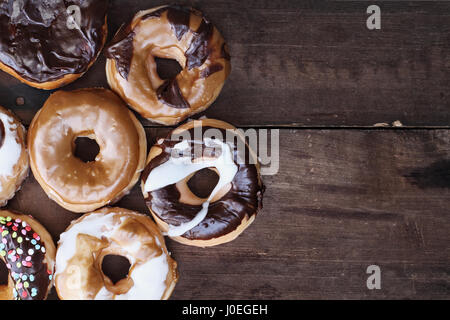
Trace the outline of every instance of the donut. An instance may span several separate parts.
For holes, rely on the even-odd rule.
[[[57,0],[53,1],[37,0],[1,1],[0,6],[0,57],[0,69],[8,73],[19,80],[33,87],[46,90],[58,88],[74,81],[85,73],[94,62],[104,46],[107,34],[106,13],[108,4],[108,0],[73,0],[69,1]]]
[[[118,299],[149,300],[168,299],[171,294],[178,279],[177,264],[170,256],[165,245],[164,239],[159,230],[149,217],[126,209],[114,207],[101,209],[85,215],[73,222],[60,237],[56,257],[55,285],[58,295],[62,299],[96,299],[107,300]],[[102,270],[103,259],[109,255],[116,255],[124,257],[129,261],[130,267],[126,277],[114,283]]]
[[[123,98],[130,106],[144,117],[154,122],[167,125],[173,125],[192,115],[202,111],[209,107],[218,96],[231,69],[228,48],[223,38],[215,26],[198,11],[191,8],[172,5],[159,7],[138,12],[130,23],[122,26],[106,49],[107,62],[106,67],[107,80],[111,88]],[[177,61],[183,70],[177,75],[169,79],[161,79],[157,70],[157,58],[170,59]]]
[[[16,213],[4,210],[0,210],[0,259],[5,263],[9,273],[8,282],[6,285],[0,285],[0,300],[45,300],[53,284],[53,273],[55,262],[55,257],[56,249],[53,241],[50,235],[44,227],[30,216]]]
[[[0,207],[6,205],[7,201],[13,197],[16,191],[20,188],[21,184],[28,175],[29,167],[28,155],[26,147],[26,131],[24,127],[16,117],[9,111],[0,106]]]
[[[173,131],[165,138],[160,140],[151,148],[147,160],[147,164],[141,179],[141,189],[148,207],[161,230],[174,240],[184,244],[202,247],[212,246],[232,241],[252,223],[262,206],[262,199],[265,188],[260,176],[260,166],[256,155],[247,144],[242,133],[233,126],[222,121],[211,119],[187,122]],[[205,196],[197,196],[189,186],[190,179],[198,172],[205,169],[213,170],[218,176],[218,181],[211,193]]]
[[[59,91],[52,94],[34,117],[29,128],[28,135],[30,159],[30,165],[35,178],[50,198],[69,211],[80,213],[95,210],[103,206],[117,201],[128,192],[136,183],[144,167],[147,149],[145,132],[143,127],[130,110],[124,105],[123,101],[110,90],[98,88],[76,90],[71,92]],[[80,137],[86,137],[92,139],[98,144],[99,152],[93,161],[84,162],[74,154],[75,148],[75,140]]]

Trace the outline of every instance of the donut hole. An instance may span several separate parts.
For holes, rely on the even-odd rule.
[[[205,168],[198,171],[187,181],[187,185],[192,193],[196,196],[203,199],[209,197],[212,192],[219,181],[219,175],[211,168]]]
[[[176,60],[172,59],[168,59],[164,58],[154,57],[157,69],[158,76],[163,80],[173,79],[174,78],[182,71],[182,67],[180,65]]]
[[[88,137],[80,136],[76,138],[74,142],[75,146],[74,155],[85,163],[95,161],[97,156],[100,152],[100,148],[98,144],[95,139],[92,139]]]
[[[6,266],[6,265],[2,259],[0,259],[0,286],[7,285],[8,283],[9,272]]]
[[[111,280],[114,285],[121,280],[127,278],[131,265],[129,261],[126,257],[118,255],[105,255],[102,262],[102,273],[106,276]]]

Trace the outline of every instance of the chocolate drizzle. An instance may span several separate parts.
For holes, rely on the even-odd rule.
[[[255,215],[262,207],[262,198],[265,188],[259,178],[259,174],[255,164],[251,164],[248,160],[249,151],[248,146],[245,147],[245,155],[240,155],[236,146],[233,151],[235,164],[238,166],[238,171],[233,179],[231,189],[219,200],[210,204],[207,216],[202,222],[181,236],[191,240],[207,240],[223,236],[235,230],[241,223],[245,216],[249,217]],[[194,218],[201,209],[201,205],[190,205],[179,202],[180,194],[175,184],[172,184],[157,190],[149,192],[146,202],[148,207],[161,219],[167,223],[176,226],[188,222]],[[171,140],[170,136],[157,146],[162,149],[162,153],[150,161],[143,173],[142,180],[145,182],[153,169],[168,161],[174,146],[178,141]],[[192,151],[195,143],[202,143],[204,152],[206,147],[203,143],[198,141],[190,141]],[[236,159],[247,159],[244,163],[238,163]],[[224,129],[219,129],[225,138],[226,134]],[[211,127],[202,127],[202,131],[204,132]],[[193,138],[194,129],[188,130]]]
[[[213,34],[214,27],[210,22],[203,18],[201,23],[195,34],[189,47],[185,54],[187,61],[186,63],[189,70],[195,67],[200,67],[205,62],[208,57],[210,52],[209,45],[210,40]]]
[[[5,128],[3,123],[1,119],[0,120],[0,149],[3,146],[5,138]]]
[[[217,72],[221,71],[223,68],[224,67],[220,64],[213,64],[205,69],[201,72],[201,76],[202,78],[206,78]]]
[[[44,261],[46,249],[38,234],[34,232],[28,223],[19,219],[14,219],[9,216],[0,216],[0,254],[5,262],[15,286],[14,291],[14,297],[18,300],[41,300],[46,297],[49,284],[52,276],[52,272],[48,270],[47,264]]]
[[[108,2],[107,0],[78,0],[64,1],[25,0],[21,1],[0,1],[0,8],[0,62],[11,68],[23,78],[32,82],[42,83],[57,80],[68,74],[77,74],[85,72],[102,47],[104,36],[103,28]],[[71,15],[66,11],[71,4],[79,7],[81,15],[80,26],[72,29],[68,28],[68,20]]]
[[[221,57],[227,60],[231,60],[231,57],[229,53],[228,48],[226,44],[227,43],[223,43],[221,49]]]
[[[167,9],[167,18],[170,23],[174,31],[179,42],[184,34],[189,30],[190,14],[190,10],[183,7],[173,6]]]
[[[117,69],[119,73],[124,79],[128,79],[133,53],[133,43],[134,33],[131,29],[130,24],[126,25],[125,24],[120,27],[118,31],[110,43],[105,50],[105,54],[107,58],[115,60]]]
[[[182,109],[185,108],[189,108],[190,106],[183,96],[177,81],[174,77],[173,79],[167,80],[157,89],[156,93],[159,100],[164,101],[168,105],[174,108]]]

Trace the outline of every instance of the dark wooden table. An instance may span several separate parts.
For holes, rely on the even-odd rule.
[[[368,1],[332,1],[328,2],[285,0],[277,1],[205,0],[186,2],[202,10],[219,28],[229,43],[233,70],[219,98],[203,115],[227,121],[243,128],[280,129],[279,174],[263,177],[267,187],[263,210],[249,229],[236,240],[228,244],[206,249],[190,247],[167,240],[168,246],[179,265],[180,278],[172,299],[307,299],[450,298],[450,2],[380,2],[382,22],[381,30],[367,30],[366,25]],[[71,220],[80,216],[64,210],[48,198],[31,175],[7,207],[34,215],[49,229],[56,242]],[[27,125],[50,93],[32,89],[1,72],[0,77],[0,104],[14,110]],[[137,11],[166,3],[162,1],[111,1],[108,16],[110,35]],[[101,57],[84,77],[63,89],[99,86],[107,87],[104,70],[105,58]],[[138,187],[117,205],[148,213]],[[381,290],[368,290],[366,268],[374,263],[381,268]],[[147,130],[149,145],[170,130],[143,120]],[[25,105],[15,105],[18,97],[24,97]]]

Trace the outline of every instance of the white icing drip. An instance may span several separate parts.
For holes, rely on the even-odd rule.
[[[161,299],[167,287],[165,282],[169,269],[166,256],[164,254],[140,264],[136,265],[129,277],[134,281],[134,286],[127,293],[115,296],[115,299],[120,300],[156,300]]]
[[[125,294],[115,296],[103,286],[96,295],[94,299],[99,300],[122,299],[161,299],[166,289],[166,280],[169,269],[166,255],[164,251],[161,255],[144,262],[136,262],[131,255],[138,252],[142,244],[141,242],[137,241],[130,246],[121,246],[121,248],[131,254],[126,256],[132,265],[136,263],[129,276],[134,280],[134,286]],[[72,225],[70,229],[61,234],[58,248],[56,256],[56,265],[55,276],[66,271],[69,260],[76,254],[76,242],[78,234],[84,234],[99,238],[110,238],[124,221],[125,217],[121,217],[120,222],[122,223],[113,224],[114,213],[102,215],[92,214],[84,218],[79,222]],[[161,246],[157,237],[155,237],[157,245]]]
[[[145,183],[144,188],[145,192],[150,192],[178,182],[195,172],[205,168],[209,168],[213,167],[217,169],[219,176],[219,180],[216,186],[211,193],[206,202],[202,203],[202,208],[191,221],[182,224],[178,226],[169,225],[168,236],[180,236],[193,228],[203,221],[207,214],[210,202],[214,197],[222,188],[233,180],[238,170],[237,165],[234,163],[232,150],[229,145],[218,140],[206,138],[204,140],[206,146],[210,146],[215,147],[220,144],[221,149],[221,153],[219,157],[215,158],[203,158],[196,162],[192,162],[191,155],[189,152],[183,152],[183,157],[170,157],[168,161],[153,169],[150,173]],[[190,149],[189,143],[185,140],[175,145],[174,149],[181,151],[185,151],[186,149]]]
[[[5,131],[5,135],[3,144],[0,148],[0,176],[4,177],[8,177],[13,175],[14,171],[14,167],[17,163],[21,155],[22,147],[17,141],[17,124],[14,123],[14,119],[4,113],[0,113],[0,119],[4,126]],[[2,187],[0,183],[0,192],[2,191]]]

